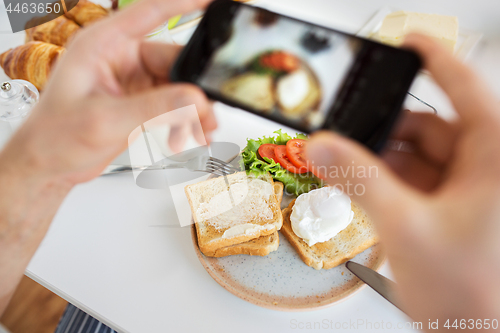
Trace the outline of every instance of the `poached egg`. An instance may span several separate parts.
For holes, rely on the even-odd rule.
[[[278,81],[277,86],[277,93],[280,101],[283,106],[291,109],[296,107],[301,104],[308,94],[310,89],[310,85],[308,75],[305,70],[300,69],[284,76]]]
[[[330,187],[326,187],[320,188],[301,195],[296,200],[290,217],[292,229],[297,236],[302,238],[310,247],[317,243],[328,241],[349,225],[353,218],[354,214],[351,208],[351,202],[350,197],[335,187]]]

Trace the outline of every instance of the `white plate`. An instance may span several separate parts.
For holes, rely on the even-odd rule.
[[[455,52],[456,57],[462,60],[466,60],[469,55],[470,55],[481,39],[484,34],[472,31],[459,27],[459,31],[457,43],[455,48]],[[356,35],[361,37],[368,38],[372,38],[379,30],[385,17],[389,14],[393,12],[401,10],[402,9],[387,7],[383,7],[358,31]]]
[[[198,246],[195,225],[192,225],[192,240],[198,258],[211,277],[225,289],[240,298],[253,304],[266,308],[283,311],[311,311],[330,306],[351,296],[365,284],[352,274],[343,264],[328,270],[317,270],[304,264],[294,249],[283,235],[279,233],[279,249],[264,257],[244,255],[236,255],[219,258],[206,257],[200,251]],[[386,258],[379,245],[374,245],[351,260],[375,270],[379,270]],[[282,208],[287,207],[293,197],[283,197]]]

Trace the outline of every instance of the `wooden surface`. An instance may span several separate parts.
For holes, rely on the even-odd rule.
[[[0,322],[12,333],[53,333],[66,306],[67,302],[32,280],[28,277],[24,276],[3,316],[0,318]]]

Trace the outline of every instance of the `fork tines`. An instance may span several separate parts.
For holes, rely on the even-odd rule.
[[[221,176],[229,175],[230,174],[241,171],[241,170],[235,167],[234,167],[228,163],[214,157],[209,157],[206,164],[207,171],[216,175]]]

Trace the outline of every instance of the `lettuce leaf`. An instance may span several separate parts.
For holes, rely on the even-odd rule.
[[[256,140],[252,139],[247,139],[247,144],[242,153],[242,160],[246,170],[255,174],[269,172],[275,180],[281,181],[284,185],[286,193],[298,195],[309,192],[311,190],[323,186],[322,181],[311,173],[297,174],[292,173],[286,170],[273,160],[266,158],[260,159],[258,155],[258,148],[263,144],[270,144],[285,145],[290,139],[307,139],[306,134],[297,133],[295,137],[291,137],[288,133],[284,133],[281,129],[274,132],[276,136],[263,137]]]

